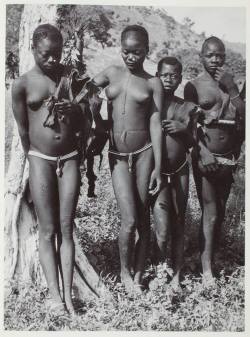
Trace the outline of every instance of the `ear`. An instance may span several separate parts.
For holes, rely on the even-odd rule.
[[[157,71],[155,74],[156,77],[159,77],[159,73]]]
[[[180,77],[179,83],[181,83],[183,78],[181,74]]]
[[[31,51],[33,55],[34,51],[35,48],[32,42],[31,47]]]

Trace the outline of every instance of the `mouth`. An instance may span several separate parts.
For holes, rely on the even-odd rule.
[[[130,63],[128,62],[126,63],[128,67],[133,67],[137,64],[135,63]]]
[[[163,87],[166,89],[171,89],[174,87],[170,84],[163,84]]]
[[[215,70],[220,66],[209,66],[209,69],[214,70]]]

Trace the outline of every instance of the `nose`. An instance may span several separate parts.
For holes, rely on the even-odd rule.
[[[55,63],[56,61],[56,59],[52,56],[51,55],[48,59],[48,63]]]
[[[128,60],[133,61],[133,63],[136,59],[134,55],[132,54],[128,54]]]
[[[217,55],[213,55],[211,59],[211,62],[213,62],[217,63],[219,61],[219,57]]]

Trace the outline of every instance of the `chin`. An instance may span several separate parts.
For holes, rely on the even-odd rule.
[[[167,94],[172,94],[176,91],[172,88],[165,88],[164,86],[164,92]]]

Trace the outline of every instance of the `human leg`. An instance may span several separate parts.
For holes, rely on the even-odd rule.
[[[171,186],[172,198],[173,208],[171,225],[172,247],[172,257],[174,274],[173,277],[173,284],[179,285],[180,279],[180,273],[183,265],[184,259],[184,233],[185,215],[188,197],[189,185],[189,168],[187,164],[180,172],[176,173],[173,179]]]
[[[42,267],[52,299],[55,303],[62,303],[59,287],[58,278],[58,263],[56,254],[55,237],[59,221],[58,210],[58,198],[57,181],[55,171],[54,163],[47,160],[32,156],[29,156],[29,181],[31,194],[35,207],[39,224],[39,256]]]
[[[212,270],[212,261],[214,250],[214,232],[216,224],[218,220],[218,208],[216,192],[216,186],[204,176],[203,175],[202,180],[202,215],[200,230],[200,242],[201,260],[204,278],[208,280],[212,279],[213,275]]]
[[[135,195],[135,186],[133,176],[133,174],[128,171],[128,164],[126,159],[120,159],[113,155],[110,155],[110,163],[112,175],[112,182],[117,202],[120,209],[121,217],[121,226],[118,238],[121,269],[121,280],[124,284],[127,291],[129,292],[133,291],[134,285],[131,270],[132,254],[133,256],[134,238],[135,230],[137,226],[137,215]]]
[[[73,313],[74,311],[71,294],[72,288],[73,273],[74,261],[74,254],[75,250],[73,238],[73,224],[77,202],[78,201],[80,182],[80,174],[78,165],[78,161],[76,159],[72,159],[65,162],[63,168],[63,173],[61,177],[58,177],[58,183],[60,206],[60,244],[59,249],[61,266],[63,286],[63,290],[65,302],[68,311]]]
[[[221,232],[222,224],[224,220],[225,216],[226,204],[230,193],[231,187],[233,180],[232,175],[231,168],[226,168],[228,169],[224,170],[223,179],[218,180],[217,189],[217,197],[218,213],[218,217],[214,232],[214,241],[215,249],[218,249],[219,247],[221,236]]]
[[[172,207],[172,203],[170,191],[170,185],[164,180],[164,186],[160,192],[157,196],[152,208],[154,219],[155,224],[156,246],[155,248],[157,249],[159,255],[157,259],[162,261],[166,259],[167,240],[169,234],[171,215]]]
[[[153,168],[153,152],[151,147],[149,149],[140,153],[137,157],[135,164],[136,188],[136,205],[138,217],[137,228],[138,233],[139,237],[136,243],[135,250],[135,254],[134,269],[135,273],[134,278],[134,283],[140,287],[143,272],[144,272],[147,253],[150,237],[150,224],[148,216],[149,202],[149,184],[151,175]]]

